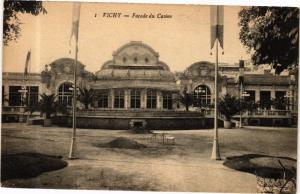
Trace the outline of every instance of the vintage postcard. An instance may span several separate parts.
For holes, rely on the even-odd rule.
[[[4,0],[3,37],[1,153],[1,186],[9,188],[31,188],[143,191],[258,193],[296,193],[298,96],[299,34],[299,9],[295,7],[231,6],[215,5],[190,5],[77,2],[16,1]]]

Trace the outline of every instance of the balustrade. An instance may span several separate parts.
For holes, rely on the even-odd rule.
[[[96,113],[103,112],[104,114],[110,112],[128,112],[126,111],[133,112],[145,112],[143,113],[152,112],[164,112],[166,116],[169,112],[171,116],[173,112],[181,112],[183,111],[169,110],[150,110],[142,109],[138,110],[112,109],[109,108],[105,109],[93,109],[83,110],[77,109],[77,113],[79,114],[86,115],[92,115]],[[263,116],[270,117],[274,116],[283,117],[287,117],[291,116],[291,111],[289,110],[258,110],[251,112],[247,111],[243,112],[242,116],[244,117],[251,116],[256,116],[265,117]],[[20,113],[24,112],[24,106],[3,106],[2,108],[2,112],[7,113]],[[214,114],[214,109],[204,109],[206,110],[196,111],[189,111],[190,113],[195,112],[200,112],[205,116],[213,116]],[[72,113],[72,109],[68,108],[68,113]],[[235,115],[238,116],[240,115]]]

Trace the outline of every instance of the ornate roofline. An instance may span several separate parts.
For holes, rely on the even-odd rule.
[[[109,60],[105,61],[102,65],[100,70],[106,69],[107,67],[110,63],[114,63],[114,61],[112,60]]]
[[[162,65],[164,69],[170,71],[170,69],[168,65],[164,62],[162,61],[158,61],[158,63],[161,67]]]
[[[193,63],[190,65],[189,65],[187,69],[188,69],[195,65],[205,64],[210,65],[214,65],[214,63],[207,61],[200,61]]]
[[[71,58],[70,58],[64,57],[66,58],[61,58],[57,59],[54,61],[53,61],[50,63],[48,64],[52,67],[55,63],[56,64],[59,62],[68,61],[73,63],[74,64],[75,63],[75,59]],[[78,60],[77,59],[77,64],[81,65],[81,66],[85,67],[85,65],[83,63]]]
[[[113,57],[115,56],[123,50],[128,47],[133,46],[135,45],[140,46],[149,50],[155,55],[153,56],[159,57],[159,53],[157,52],[152,48],[148,45],[144,43],[141,41],[130,41],[130,42],[120,47],[120,48],[113,52]]]

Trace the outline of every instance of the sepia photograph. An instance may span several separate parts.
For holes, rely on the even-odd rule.
[[[138,3],[37,1],[3,0],[3,39],[1,113],[1,188],[7,188],[127,191],[242,193],[296,193],[297,179],[298,92],[299,38],[299,7],[263,6]]]

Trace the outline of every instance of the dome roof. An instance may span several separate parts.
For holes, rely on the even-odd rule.
[[[213,63],[206,61],[200,61],[192,64],[187,68],[186,69],[183,74],[188,77],[199,77],[200,75],[203,76],[210,76],[214,71],[215,67]]]
[[[122,52],[127,51],[127,52],[131,50],[131,51],[138,50],[136,49],[144,50],[144,52],[147,51],[151,54],[158,58],[159,56],[158,52],[156,52],[153,48],[146,44],[141,41],[132,41],[122,46],[113,53],[113,56],[117,56],[121,54]]]
[[[149,46],[145,44],[140,41],[132,41],[122,46],[113,53],[113,59],[108,61],[103,64],[101,68],[96,74],[98,79],[147,79],[156,80],[175,81],[175,76],[171,73],[167,64],[163,62],[159,61],[159,54],[153,49]]]
[[[50,64],[51,67],[63,65],[68,64],[73,66],[75,64],[75,60],[71,58],[60,58],[56,60],[51,63]],[[80,66],[84,67],[85,65],[79,61],[77,59],[77,65]]]
[[[200,62],[196,62],[190,65],[187,69],[188,70],[203,68],[208,68],[213,70],[214,68],[214,64],[210,62],[206,61],[198,61]]]
[[[51,66],[51,71],[57,73],[73,73],[75,62],[75,60],[71,58],[61,58],[59,59],[58,59],[49,64],[50,68]],[[84,72],[84,68],[85,66],[79,61],[77,61],[77,73],[80,74]]]

